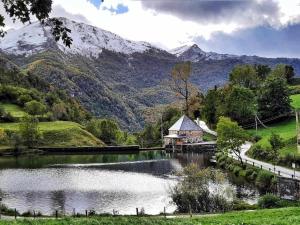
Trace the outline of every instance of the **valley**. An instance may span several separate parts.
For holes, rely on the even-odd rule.
[[[179,100],[171,91],[168,84],[172,67],[177,63],[183,60],[192,60],[191,82],[204,93],[216,85],[221,86],[227,82],[228,75],[234,66],[241,64],[264,64],[272,67],[281,63],[292,65],[295,69],[296,74],[300,74],[300,60],[291,58],[266,58],[255,56],[240,56],[205,52],[196,45],[186,46],[168,52],[146,43],[129,41],[102,29],[63,18],[64,23],[72,28],[71,36],[74,40],[74,45],[70,48],[65,47],[61,42],[55,42],[47,29],[36,23],[31,24],[17,30],[9,31],[6,37],[1,41],[0,46],[2,56],[20,67],[23,71],[40,77],[55,87],[65,91],[71,96],[79,100],[82,105],[95,116],[115,118],[122,128],[129,131],[140,130],[146,124],[144,112],[151,108],[172,103]]]

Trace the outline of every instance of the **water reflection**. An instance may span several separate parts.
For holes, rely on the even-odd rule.
[[[171,175],[180,170],[191,161],[203,167],[210,166],[209,160],[210,156],[206,154],[178,154],[172,155],[161,152],[145,152],[140,154],[120,155],[113,155],[109,154],[101,155],[65,155],[55,156],[51,155],[35,157],[0,158],[0,194],[3,198],[3,203],[12,208],[16,208],[21,212],[32,210],[40,211],[45,214],[51,214],[56,210],[64,211],[70,214],[75,207],[77,212],[85,213],[83,211],[93,209],[97,212],[112,212],[114,208],[122,214],[134,214],[136,207],[144,207],[146,212],[150,214],[157,214],[163,211],[163,207],[167,207],[167,211],[171,212],[175,210],[175,206],[170,204],[169,189],[176,184],[177,180]],[[246,188],[239,188],[239,186],[233,186],[241,196],[245,195]],[[247,188],[255,193],[255,189]]]

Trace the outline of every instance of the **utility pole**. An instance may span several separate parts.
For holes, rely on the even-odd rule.
[[[298,143],[299,141],[298,142],[299,136],[299,125],[298,112],[299,111],[295,110],[296,120],[296,138],[297,144],[296,142],[297,148],[297,150],[300,151],[300,147]]]
[[[255,121],[256,133],[256,137],[257,135],[258,129],[257,116],[255,113]]]
[[[161,121],[161,139],[162,147],[164,145],[164,141],[163,128],[163,115],[161,112],[161,119],[160,117]]]

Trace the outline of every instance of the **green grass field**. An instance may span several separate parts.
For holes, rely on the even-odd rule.
[[[14,117],[19,118],[23,117],[28,114],[19,106],[14,104],[6,103],[0,103],[0,107],[3,107],[5,112],[9,113]]]
[[[291,98],[292,101],[291,104],[293,107],[293,108],[298,109],[300,108],[300,94],[295,94],[297,95],[292,95]]]
[[[149,217],[122,216],[112,217],[105,217],[79,218],[53,219],[19,220],[15,221],[0,221],[0,225],[65,225],[114,225],[298,225],[300,221],[300,207],[296,208],[290,208],[272,209],[252,211],[233,212],[217,215],[195,216],[191,218],[187,216],[186,217],[166,218],[153,216]]]
[[[282,121],[276,124],[268,125],[268,129],[266,128],[259,128],[257,134],[263,138],[256,144],[259,144],[265,147],[270,145],[268,141],[270,137],[272,132],[278,134],[282,137],[284,141],[286,141],[295,137],[296,135],[296,122],[294,118],[293,118]],[[287,146],[282,149],[281,148],[280,154],[285,155],[289,153],[292,153],[299,154],[296,147],[296,143]],[[300,94],[296,94],[298,95],[292,95],[291,98],[292,101],[291,104],[293,108],[300,108]],[[251,134],[255,134],[255,129],[250,129],[249,132]]]
[[[80,124],[74,122],[66,121],[57,121],[53,122],[39,122],[39,129],[43,135],[43,141],[42,146],[61,147],[87,146],[104,146],[103,142],[101,141],[85,130],[83,128]],[[0,128],[11,131],[18,131],[20,123],[0,123]]]

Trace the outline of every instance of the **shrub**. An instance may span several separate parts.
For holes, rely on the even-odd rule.
[[[242,177],[246,178],[246,170],[240,170],[239,172],[239,176]]]
[[[250,151],[250,154],[253,158],[263,160],[268,160],[266,161],[273,160],[274,158],[274,154],[272,153],[274,153],[271,149],[266,147],[267,148],[264,148],[261,146],[257,144],[253,146]]]
[[[233,169],[233,173],[237,176],[239,175],[239,172],[243,169],[239,166],[235,166]]]
[[[263,170],[260,170],[258,174],[256,180],[256,184],[261,190],[266,192],[268,191],[272,191],[273,188],[276,183],[278,181],[274,179],[275,176],[271,173],[267,171]]]
[[[259,198],[258,202],[258,206],[261,208],[276,208],[280,206],[280,198],[272,194],[269,193]]]
[[[256,142],[260,141],[262,138],[260,135],[254,135],[252,138],[253,141]]]
[[[32,101],[25,103],[25,111],[31,115],[40,115],[45,113],[46,111],[46,106],[43,104],[35,100],[32,100]]]
[[[235,210],[253,210],[257,209],[257,205],[253,204],[255,205],[252,205],[242,200],[237,199],[233,201],[233,205],[232,209]]]

